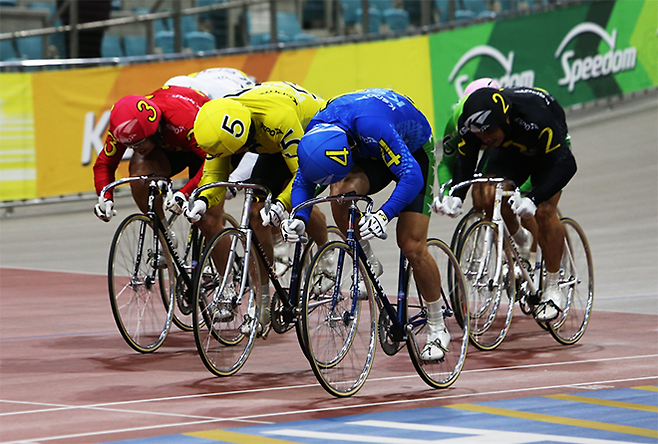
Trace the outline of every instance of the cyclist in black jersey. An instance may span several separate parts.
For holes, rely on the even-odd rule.
[[[554,98],[544,90],[526,87],[502,89],[483,88],[472,93],[465,102],[458,126],[462,140],[459,145],[454,174],[455,183],[471,178],[476,167],[480,147],[483,143],[492,148],[485,175],[508,178],[518,185],[530,178],[533,188],[526,196],[517,201],[510,200],[503,205],[503,216],[510,232],[517,232],[519,223],[515,215],[525,218],[535,216],[539,229],[539,242],[546,265],[547,274],[541,300],[535,311],[535,317],[541,321],[553,320],[564,307],[565,301],[557,286],[564,239],[564,231],[556,211],[562,190],[574,175],[577,169],[575,159],[571,151],[567,125],[564,110]],[[454,194],[463,201],[468,189],[462,188]],[[491,197],[493,203],[493,193],[489,193]]]

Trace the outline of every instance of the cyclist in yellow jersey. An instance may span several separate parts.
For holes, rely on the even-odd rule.
[[[252,204],[250,217],[252,226],[269,259],[273,259],[272,236],[270,226],[278,226],[285,217],[285,212],[292,209],[290,196],[293,178],[298,168],[297,146],[308,124],[317,111],[325,105],[325,101],[295,84],[287,82],[265,82],[227,95],[223,98],[212,100],[202,107],[195,120],[194,133],[198,144],[207,154],[200,186],[211,182],[227,180],[230,171],[230,155],[246,151],[260,153],[249,181],[267,186],[276,198],[269,212],[265,211],[263,203]],[[224,204],[225,188],[212,188],[201,193],[200,198],[196,200],[193,207],[185,209],[185,215],[194,223],[208,208]],[[309,221],[308,234],[320,246],[328,241],[326,219],[320,210],[314,210]],[[264,269],[261,278],[262,292],[261,323],[264,335],[269,322],[269,291],[267,273]]]

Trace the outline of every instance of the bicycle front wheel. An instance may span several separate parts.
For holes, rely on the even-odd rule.
[[[156,245],[152,221],[145,214],[132,214],[122,221],[115,233],[110,251],[108,266],[108,282],[110,299],[114,318],[121,335],[131,348],[142,353],[149,353],[158,349],[163,343],[169,332],[173,315],[174,286],[175,278],[171,257],[168,253],[161,234]]]
[[[336,397],[345,397],[353,395],[363,386],[372,367],[377,340],[377,319],[371,282],[367,282],[367,300],[354,299],[353,269],[354,259],[352,249],[347,243],[340,241],[332,241],[319,248],[307,272],[306,285],[302,292],[301,323],[303,342],[302,347],[306,347],[305,352],[317,379],[326,391]],[[359,260],[359,276],[366,276],[364,264]]]
[[[514,263],[508,248],[504,247],[500,258],[497,246],[498,238],[498,227],[492,221],[484,220],[472,226],[466,233],[458,250],[459,261],[464,277],[468,293],[469,311],[469,322],[471,341],[480,350],[493,350],[502,343],[510,328],[514,309],[515,296],[514,271]],[[497,275],[497,270],[500,265],[500,269]]]
[[[260,280],[258,259],[250,253],[245,267],[245,259],[247,255],[247,240],[244,233],[232,227],[223,230],[215,236],[207,246],[199,263],[200,271],[195,282],[195,307],[193,321],[196,347],[203,362],[210,372],[218,376],[229,376],[237,372],[245,363],[253,347],[258,327]]]
[[[569,218],[562,218],[561,221],[565,231],[565,241],[563,255],[561,263],[559,286],[567,302],[564,311],[560,313],[557,318],[547,324],[550,334],[560,343],[566,345],[575,344],[584,334],[590,318],[593,304],[594,284],[593,267],[590,248],[584,232],[577,222]]]
[[[411,268],[406,296],[407,300],[408,327],[412,327],[411,331],[407,338],[407,346],[410,357],[416,370],[423,381],[433,388],[445,388],[451,386],[458,378],[463,368],[467,352],[469,339],[469,323],[464,321],[468,315],[467,295],[462,274],[457,260],[448,245],[437,239],[427,239],[428,250],[436,262],[441,278],[441,295],[445,308],[443,314],[445,325],[450,335],[450,341],[447,345],[447,351],[442,359],[429,361],[423,360],[420,354],[427,342],[426,325],[426,310]],[[445,276],[452,276],[452,280],[448,280]]]

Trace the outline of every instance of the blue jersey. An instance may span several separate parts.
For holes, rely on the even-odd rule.
[[[326,106],[315,115],[307,127],[306,132],[310,131],[315,125],[322,123],[333,124],[342,128],[355,143],[357,148],[351,152],[356,158],[381,158],[397,179],[397,184],[389,199],[380,207],[386,214],[389,220],[398,215],[420,192],[424,185],[423,173],[419,165],[411,154],[420,149],[430,139],[432,132],[431,127],[426,118],[407,97],[386,89],[367,89],[339,96],[328,101]],[[292,193],[292,205],[295,206],[311,198],[315,189],[315,184],[305,179],[300,168],[296,174]],[[298,215],[308,221],[309,208]]]

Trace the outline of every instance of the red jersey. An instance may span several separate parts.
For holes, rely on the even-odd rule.
[[[209,101],[208,97],[191,88],[171,86],[165,86],[144,97],[155,103],[161,110],[165,124],[163,143],[153,149],[162,149],[170,151],[191,151],[204,160],[206,153],[197,144],[193,134],[193,127],[196,116],[202,105]],[[124,144],[117,141],[110,129],[102,151],[97,158],[93,168],[96,191],[99,195],[103,188],[115,180],[115,172],[127,148]],[[201,177],[199,173],[199,178],[195,177],[185,186],[188,195],[195,187]],[[105,196],[112,198],[112,190]],[[198,169],[201,173],[203,168]]]

